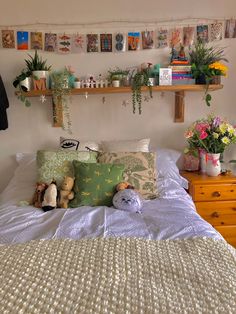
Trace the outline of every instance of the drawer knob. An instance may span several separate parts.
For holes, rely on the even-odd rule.
[[[214,191],[212,194],[213,197],[220,197],[221,195],[222,194],[218,191]]]
[[[218,218],[219,216],[220,215],[216,212],[213,212],[211,216],[214,218]]]

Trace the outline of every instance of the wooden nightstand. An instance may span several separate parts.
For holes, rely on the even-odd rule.
[[[198,213],[216,229],[220,232],[225,239],[233,246],[236,247],[236,177],[232,175],[220,175],[216,177],[212,177],[196,172],[181,171],[181,175],[189,181],[189,194],[191,195],[196,207]]]

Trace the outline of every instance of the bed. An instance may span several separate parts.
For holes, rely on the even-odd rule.
[[[162,167],[163,157],[159,162],[159,174],[157,182],[159,194],[157,199],[144,201],[142,213],[132,213],[105,206],[83,206],[79,208],[57,209],[45,213],[41,210],[25,204],[29,189],[35,181],[35,158],[30,154],[18,154],[19,165],[12,180],[1,195],[0,212],[0,313],[152,313],[236,313],[236,250],[228,244],[217,231],[197,214],[193,201],[185,190],[186,181],[173,170],[174,166],[170,159],[165,158],[165,167]]]

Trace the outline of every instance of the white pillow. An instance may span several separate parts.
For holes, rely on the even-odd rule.
[[[7,186],[4,190],[1,195],[1,204],[16,204],[20,201],[31,201],[35,188],[35,186],[37,179],[36,153],[16,153],[16,159],[18,163],[18,167],[16,169],[12,178]]]
[[[149,147],[150,139],[146,138],[148,139],[130,140],[120,140],[106,141],[102,141],[101,144],[101,150],[105,152],[149,152]]]
[[[60,137],[60,147],[61,149],[72,150],[84,151],[88,151],[89,149],[97,151],[99,150],[99,145],[97,142],[91,141],[80,141],[79,139],[75,139],[69,138]]]
[[[157,149],[157,157],[156,161],[157,171],[157,179],[160,178],[169,178],[174,180],[182,187],[186,189],[188,188],[188,181],[180,175],[179,170],[179,169],[176,164],[181,158],[181,152],[175,151],[176,150],[164,149]]]

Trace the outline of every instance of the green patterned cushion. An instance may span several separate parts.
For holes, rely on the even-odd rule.
[[[125,164],[124,180],[128,182],[135,187],[145,199],[152,199],[158,196],[157,192],[156,173],[156,154],[149,152],[117,152],[113,153],[105,152],[98,154],[98,163],[104,163]]]
[[[97,152],[68,151],[61,150],[59,151],[53,151],[41,150],[37,152],[38,181],[42,182],[49,183],[53,180],[56,180],[58,186],[60,186],[63,180],[64,176],[74,176],[74,171],[72,163],[73,160],[77,160],[86,162],[94,163],[96,162]]]
[[[74,160],[73,163],[75,175],[75,180],[74,189],[75,195],[74,199],[70,203],[70,207],[77,207],[82,205],[97,206],[112,206],[112,199],[115,192],[115,188],[117,184],[123,180],[124,165],[119,164],[108,164],[88,163],[84,163]]]

